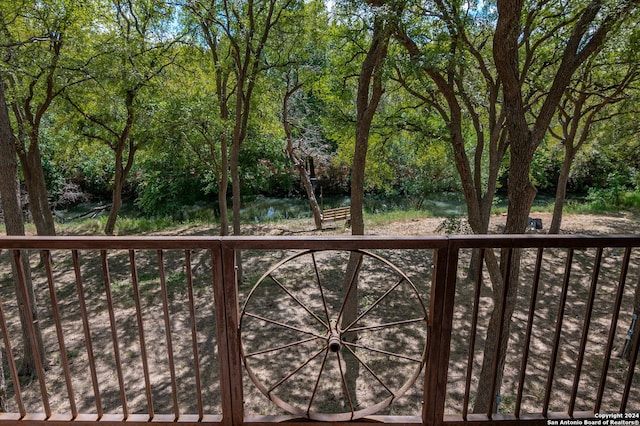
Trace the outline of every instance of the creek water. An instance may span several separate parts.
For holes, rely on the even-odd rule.
[[[397,196],[393,197],[371,194],[365,196],[365,211],[369,213],[382,213],[391,211],[412,209],[424,211],[426,216],[443,217],[466,215],[466,206],[462,193],[447,192],[426,194],[421,200],[411,200]],[[267,222],[285,219],[310,218],[312,214],[308,200],[304,198],[283,198],[260,196],[247,196],[243,198],[241,213],[241,220],[245,222]],[[217,220],[216,204],[212,201],[183,207],[173,218],[177,220]],[[109,211],[107,207],[101,211],[98,207],[107,203],[86,203],[63,211],[55,211],[58,218],[65,222],[74,220],[86,213],[95,212],[89,216],[94,217],[108,216]],[[349,196],[325,196],[318,199],[320,206],[324,209],[346,206],[350,204]],[[141,215],[132,202],[128,202],[123,205],[121,216],[126,217],[137,217]],[[553,195],[539,194],[534,204],[538,206],[553,204]],[[494,204],[501,207],[507,207],[506,194],[496,194]]]

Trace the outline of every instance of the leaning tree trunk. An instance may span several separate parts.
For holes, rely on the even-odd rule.
[[[322,214],[321,209],[317,201],[311,179],[303,161],[300,158],[295,151],[293,143],[293,137],[290,123],[288,117],[288,101],[293,94],[303,86],[299,84],[286,92],[283,101],[282,121],[287,141],[286,152],[293,163],[295,168],[299,174],[307,195],[313,214],[316,230],[322,230]]]
[[[287,148],[287,150],[289,157],[292,161],[296,170],[297,170],[304,188],[307,195],[314,219],[316,230],[322,230],[322,212],[316,197],[310,176],[305,167],[304,163],[297,155],[289,138]]]

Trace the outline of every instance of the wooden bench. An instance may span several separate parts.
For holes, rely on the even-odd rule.
[[[340,220],[345,220],[348,227],[350,224],[350,206],[345,206],[347,207],[342,207],[331,209],[324,210],[322,213],[321,218],[322,223],[328,222],[332,222]]]

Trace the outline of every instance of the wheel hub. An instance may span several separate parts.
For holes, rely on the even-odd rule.
[[[328,338],[328,347],[331,352],[335,353],[339,352],[342,346],[342,342],[340,333],[338,329],[336,321],[331,321],[331,327],[330,334]]]

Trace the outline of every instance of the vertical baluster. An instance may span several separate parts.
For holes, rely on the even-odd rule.
[[[25,314],[27,320],[27,330],[28,338],[31,344],[36,371],[38,378],[44,411],[47,419],[51,417],[51,409],[48,396],[48,392],[46,386],[46,378],[44,369],[43,360],[40,354],[39,343],[37,338],[32,315],[35,307],[31,305],[31,301],[29,297],[29,291],[26,284],[26,277],[24,267],[22,261],[22,252],[19,250],[13,250],[13,255],[15,263],[19,287],[23,299]]]
[[[102,250],[100,251],[104,285],[110,324],[114,354],[114,359],[119,386],[119,390],[123,412],[123,419],[126,420],[129,416],[122,366],[119,348],[119,341],[117,333],[117,326],[115,316],[115,309],[112,296],[111,287],[110,276],[107,258],[107,250]]]
[[[157,254],[161,288],[165,327],[167,346],[169,367],[170,371],[174,414],[174,420],[176,421],[180,418],[178,399],[178,394],[175,369],[171,331],[169,306],[164,265],[164,256],[162,250],[158,250]]]
[[[535,310],[540,279],[544,248],[539,248],[537,252],[536,262],[534,272],[529,309],[526,333],[523,348],[524,346],[518,383],[517,395],[514,412],[515,417],[519,419],[520,415],[523,392],[530,347]]]
[[[3,307],[1,299],[0,300],[0,322],[1,330],[5,347],[5,352],[10,373],[19,414],[21,419],[25,417],[26,413],[23,400],[17,368],[13,354],[12,346],[10,340]]]
[[[189,308],[191,328],[193,349],[195,382],[198,407],[198,420],[201,421],[204,415],[200,370],[200,364],[198,348],[197,321],[195,306],[195,301],[193,287],[191,259],[191,254],[190,250],[185,250],[185,263],[189,302]]]
[[[573,386],[570,400],[568,413],[572,418],[575,407],[581,372],[582,369],[588,336],[595,297],[597,284],[601,267],[603,248],[599,247],[597,250],[593,269],[591,282],[583,326],[582,334],[574,378]]]
[[[129,250],[130,269],[132,279],[134,300],[136,309],[136,315],[140,345],[140,354],[142,361],[143,371],[145,383],[145,388],[147,403],[149,418],[151,421],[154,417],[154,411],[151,387],[147,353],[145,339],[143,323],[141,302],[140,298],[139,283],[134,250]]]
[[[101,399],[94,356],[93,347],[85,299],[80,267],[78,250],[72,250],[72,257],[74,268],[79,305],[81,315],[83,324],[83,329],[92,383],[98,419],[102,418],[104,414]]]
[[[568,251],[565,266],[565,270],[563,278],[563,284],[558,309],[555,332],[550,361],[550,365],[547,379],[546,390],[543,405],[543,417],[547,417],[549,403],[552,389],[553,381],[555,374],[555,368],[557,361],[563,321],[571,270],[574,251],[573,248],[569,248]]]
[[[506,256],[504,260],[505,264],[503,280],[503,291],[500,309],[500,321],[497,334],[497,341],[495,347],[494,357],[492,365],[492,381],[490,393],[492,400],[487,413],[487,418],[492,419],[494,408],[496,404],[496,397],[499,386],[497,382],[500,352],[503,338],[506,310],[506,306],[508,302],[509,295],[510,281],[513,254],[514,248],[508,248],[506,254]],[[508,336],[506,336],[506,343],[508,340]]]
[[[42,257],[44,261],[52,309],[60,352],[62,368],[63,369],[72,418],[75,419],[78,415],[71,377],[66,347],[64,340],[64,336],[62,328],[62,324],[57,296],[53,278],[51,258],[51,254],[49,250],[42,250]]]
[[[617,293],[613,308],[612,318],[607,345],[605,350],[603,366],[599,383],[594,409],[594,413],[597,413],[601,411],[602,398],[604,393],[608,371],[609,363],[614,343],[620,308],[622,301],[631,252],[631,248],[626,248],[625,251],[622,263]]]
[[[470,331],[471,337],[469,344],[468,360],[467,365],[467,370],[463,403],[463,411],[462,416],[463,420],[467,420],[470,391],[471,382],[477,330],[477,325],[479,310],[480,295],[481,291],[485,249],[481,249],[480,252],[477,273],[475,279],[475,288],[472,317],[472,322]]]

